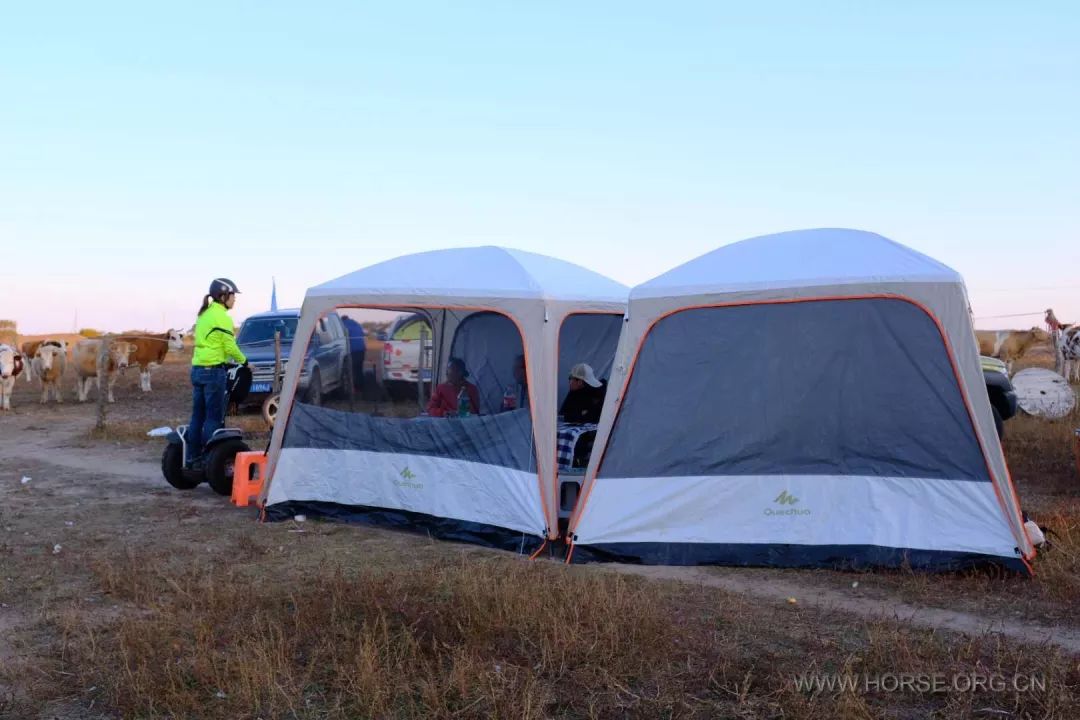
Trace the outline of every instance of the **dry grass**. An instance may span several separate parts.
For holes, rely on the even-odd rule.
[[[235,551],[243,565],[224,566],[203,561],[133,555],[94,568],[99,584],[121,608],[105,620],[82,611],[67,611],[56,620],[60,634],[52,661],[34,669],[40,681],[29,702],[69,696],[96,686],[99,698],[122,717],[276,718],[611,717],[741,717],[824,718],[925,717],[934,709],[949,717],[977,717],[979,708],[1007,709],[1018,717],[1072,718],[1080,679],[1076,665],[1050,651],[1010,646],[993,637],[965,638],[904,628],[889,622],[859,622],[789,606],[766,606],[712,591],[599,572],[469,553],[454,559],[412,561],[394,569],[327,567],[285,568],[269,563],[259,541],[248,541]],[[1046,692],[921,694],[800,692],[792,681],[798,673],[989,673],[1039,675],[1047,682]]]
[[[1080,427],[1080,414],[1074,412],[1071,416],[1060,420],[1045,420],[1020,413],[1006,424],[1004,448],[1012,477],[1022,498],[1026,501],[1030,495],[1035,503],[1039,503],[1052,496],[1077,496],[1080,489],[1080,478],[1074,454],[1075,430]]]

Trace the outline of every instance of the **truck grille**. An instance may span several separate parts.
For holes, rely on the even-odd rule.
[[[255,362],[250,364],[250,368],[252,373],[252,383],[267,382],[273,383],[273,378],[274,362]],[[283,362],[280,378],[284,379],[285,365]]]

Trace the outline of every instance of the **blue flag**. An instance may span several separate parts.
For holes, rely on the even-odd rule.
[[[278,310],[276,292],[276,278],[272,278],[272,290],[271,305],[270,310],[275,313]]]

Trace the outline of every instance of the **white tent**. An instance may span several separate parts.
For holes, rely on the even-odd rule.
[[[965,287],[960,276],[945,265],[874,233],[822,228],[757,237],[717,249],[632,289],[613,376],[581,498],[569,525],[574,560],[609,559],[661,564],[727,564],[793,566],[900,566],[956,569],[991,562],[1023,569],[1034,550],[1023,529],[1019,503],[1007,471],[982,376]]]
[[[557,537],[556,419],[561,377],[573,362],[589,362],[599,369],[610,369],[624,316],[628,288],[577,265],[540,255],[492,246],[419,253],[380,263],[310,289],[306,296],[291,358],[301,358],[320,317],[344,308],[389,309],[426,315],[433,334],[435,385],[450,356],[459,357],[470,367],[481,396],[481,414],[465,418],[381,418],[295,402],[301,363],[289,361],[283,388],[282,411],[274,429],[263,496],[268,519],[303,513],[321,513],[351,520],[423,527],[437,535],[517,549]],[[515,356],[525,355],[528,407],[501,413],[498,408]]]

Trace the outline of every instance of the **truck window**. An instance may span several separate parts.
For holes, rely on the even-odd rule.
[[[430,329],[427,329],[427,323],[420,321],[416,321],[406,324],[397,330],[392,338],[394,340],[420,340],[421,329],[426,329],[430,338],[431,333]]]

